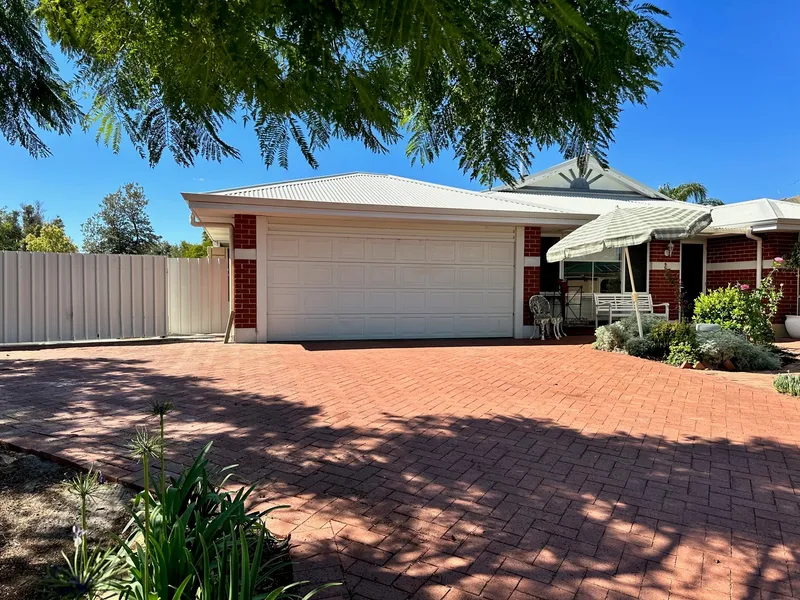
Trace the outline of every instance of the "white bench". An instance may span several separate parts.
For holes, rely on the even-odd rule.
[[[636,314],[631,293],[600,293],[594,294],[595,312],[595,327],[597,329],[600,317],[607,318],[609,325],[615,319],[619,319]],[[669,303],[654,304],[650,293],[638,293],[638,306],[640,314],[648,314],[661,317],[665,319],[669,319]],[[663,308],[663,311],[655,312],[656,307]]]

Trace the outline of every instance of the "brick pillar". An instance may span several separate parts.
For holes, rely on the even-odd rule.
[[[653,240],[650,244],[650,252],[649,259],[652,266],[656,268],[649,269],[649,290],[654,304],[669,302],[670,319],[678,319],[678,300],[675,288],[670,282],[663,266],[666,264],[670,271],[670,275],[677,281],[680,275],[680,242],[674,242],[674,248],[671,256],[665,256],[669,241]],[[623,268],[628,269],[623,257]]]
[[[525,263],[523,275],[523,300],[524,304],[523,311],[523,325],[532,325],[532,317],[528,308],[528,301],[531,296],[540,293],[541,271],[541,228],[537,227],[525,227],[524,250]],[[529,263],[536,263],[536,265],[528,266]]]
[[[257,295],[255,250],[256,252],[256,216],[251,215],[235,214],[234,219],[233,245],[234,253],[234,295],[235,329],[255,329],[257,321]],[[239,258],[238,255],[247,255],[249,258]],[[243,250],[248,252],[237,252]]]

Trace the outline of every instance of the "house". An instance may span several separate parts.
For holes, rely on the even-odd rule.
[[[531,331],[527,300],[533,294],[561,296],[560,280],[566,280],[566,319],[573,324],[594,323],[592,292],[628,291],[631,287],[618,250],[555,264],[545,261],[546,252],[560,237],[604,212],[633,203],[674,202],[655,190],[611,168],[602,169],[592,158],[582,172],[575,159],[523,178],[512,187],[476,192],[389,175],[353,173],[185,195],[195,225],[204,227],[216,244],[231,247],[234,280],[235,338],[237,342],[349,339],[489,337],[526,337]],[[689,303],[705,289],[738,282],[755,285],[771,267],[773,257],[789,254],[800,229],[800,203],[764,199],[713,208],[679,203],[685,207],[712,212],[712,225],[695,239],[671,242],[657,241],[630,249],[636,289],[652,293],[655,302],[671,302],[671,317],[678,317],[676,282],[680,280]],[[786,287],[777,322],[797,310],[797,273],[783,270],[777,277]]]

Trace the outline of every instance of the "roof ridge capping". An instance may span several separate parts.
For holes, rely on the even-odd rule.
[[[199,194],[221,194],[258,188],[297,185],[305,183],[327,179],[335,179],[348,178],[358,176],[389,176],[384,174],[366,172],[364,171],[352,171],[342,173],[327,175],[323,175],[272,182],[242,186],[199,192]]]

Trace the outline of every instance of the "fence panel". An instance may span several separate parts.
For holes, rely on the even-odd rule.
[[[169,334],[197,334],[224,333],[229,313],[229,295],[228,262],[222,258],[203,258],[197,259],[169,258],[167,268],[168,306]]]
[[[0,255],[0,343],[16,343],[162,336],[167,334],[166,257],[39,253],[3,251]]]

